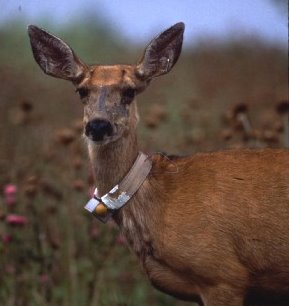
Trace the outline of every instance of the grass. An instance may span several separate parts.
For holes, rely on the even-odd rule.
[[[85,212],[83,207],[89,197],[88,193],[93,185],[86,149],[81,139],[82,127],[81,121],[82,109],[72,86],[66,82],[46,77],[35,64],[30,50],[25,26],[19,22],[10,24],[0,30],[1,47],[0,52],[1,65],[0,118],[0,232],[0,305],[15,306],[38,305],[113,306],[149,305],[178,306],[187,305],[153,289],[146,278],[134,255],[130,253],[114,224],[102,225]],[[207,42],[185,51],[173,71],[167,76],[154,80],[149,89],[138,98],[141,121],[138,130],[141,148],[150,151],[164,151],[175,154],[187,154],[193,152],[245,147],[286,147],[284,116],[277,112],[277,107],[282,101],[288,106],[287,75],[287,51],[257,41],[248,39],[220,44]],[[131,51],[100,25],[55,29],[55,33],[67,40],[84,60],[108,63],[119,62],[135,62],[139,56],[136,47],[131,46]],[[249,132],[244,129],[235,110],[244,105],[252,127]],[[8,183],[15,185],[18,189],[10,205],[4,191]],[[26,217],[28,223],[12,225],[7,219],[14,214]]]

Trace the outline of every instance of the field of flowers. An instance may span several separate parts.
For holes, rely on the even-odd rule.
[[[83,207],[89,198],[94,186],[91,170],[82,136],[82,113],[81,104],[71,85],[45,76],[33,60],[26,32],[26,26],[20,23],[14,23],[0,29],[1,92],[0,97],[0,305],[7,306],[85,306],[132,306],[136,305],[181,306],[187,304],[160,293],[151,287],[136,259],[129,251],[124,238],[112,222],[105,225],[99,223],[84,211]],[[186,154],[203,151],[237,148],[288,147],[288,101],[287,52],[277,46],[265,44],[256,38],[244,38],[239,41],[222,42],[201,41],[197,47],[187,48],[171,74],[154,81],[151,86],[138,100],[141,120],[138,131],[141,148],[145,151],[166,152],[174,154]],[[88,62],[115,63],[124,62],[135,63],[141,53],[140,48],[132,46],[130,54],[122,41],[117,40],[100,26],[83,25],[83,28],[55,29],[55,33],[70,43],[81,57]]]

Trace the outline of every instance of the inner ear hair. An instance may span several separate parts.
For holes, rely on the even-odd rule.
[[[144,80],[153,78],[169,72],[177,61],[181,52],[183,39],[184,27],[185,29],[184,23],[181,22],[174,25],[159,35],[150,42],[146,48],[142,57],[138,63],[136,67],[136,74],[138,78]]]
[[[44,30],[32,25],[28,26],[28,32],[33,53],[34,57],[36,61],[40,67],[45,73],[54,77],[60,78],[72,81],[76,84],[80,82],[84,77],[85,73],[87,69],[86,65],[80,60],[72,49],[63,41],[59,38],[49,33]]]

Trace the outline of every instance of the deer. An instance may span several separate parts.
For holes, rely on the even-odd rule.
[[[85,208],[103,222],[113,219],[125,237],[130,248],[137,256],[146,275],[155,288],[178,299],[195,302],[204,306],[237,306],[254,304],[263,305],[289,305],[289,151],[285,149],[241,149],[195,153],[190,156],[172,157],[157,153],[147,154],[141,152],[138,145],[136,127],[139,120],[136,101],[136,96],[145,90],[153,79],[169,72],[176,63],[181,53],[185,24],[180,22],[162,32],[149,43],[137,63],[130,65],[87,65],[80,59],[69,45],[59,38],[33,25],[27,27],[34,58],[44,73],[54,77],[70,81],[76,89],[84,106],[84,136],[94,174],[96,189],[94,196]]]

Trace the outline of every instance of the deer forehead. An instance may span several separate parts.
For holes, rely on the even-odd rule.
[[[127,65],[116,65],[112,66],[90,66],[90,73],[89,78],[84,81],[91,86],[101,87],[106,86],[114,86],[125,87],[132,86],[130,87],[136,86],[137,79],[134,74],[134,67]]]

